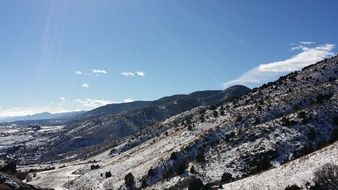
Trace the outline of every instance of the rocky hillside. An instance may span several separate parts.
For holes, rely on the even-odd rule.
[[[209,106],[223,101],[230,98],[241,95],[249,91],[249,88],[242,86],[234,86],[225,90],[205,91],[196,92],[186,95],[178,95],[166,97],[160,99],[152,102],[139,102],[117,105],[108,105],[83,114],[72,123],[64,128],[64,131],[59,135],[54,138],[45,146],[41,148],[48,151],[44,155],[40,157],[42,161],[55,160],[56,156],[63,158],[76,154],[78,156],[83,148],[96,146],[102,147],[106,144],[115,141],[139,131],[160,121],[162,121],[170,117],[199,106]]]
[[[200,107],[183,113],[168,119],[161,123],[158,128],[168,129],[155,137],[125,152],[107,159],[99,169],[90,172],[86,172],[71,185],[72,189],[89,189],[130,188],[134,186],[152,189],[163,189],[168,188],[181,189],[197,183],[202,183],[208,187],[217,187],[228,182],[235,181],[285,163],[314,151],[321,147],[336,141],[338,136],[338,57],[335,56],[305,68],[301,71],[295,72],[255,89],[241,96],[210,107]],[[133,138],[143,138],[142,134],[140,137],[134,136]],[[103,175],[109,171],[108,177]]]

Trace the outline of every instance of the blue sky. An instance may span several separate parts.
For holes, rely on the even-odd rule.
[[[336,53],[338,40],[337,12],[338,0],[325,0],[321,1],[309,0],[270,1],[266,0],[249,1],[239,0],[146,0],[142,1],[130,0],[54,0],[10,1],[0,0],[0,89],[0,117],[29,114],[45,111],[56,112],[89,109],[109,103],[137,100],[153,100],[163,96],[208,89],[221,89],[234,84],[244,84],[253,87],[275,78],[280,75],[300,68]]]

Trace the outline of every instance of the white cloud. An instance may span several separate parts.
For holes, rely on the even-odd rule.
[[[74,72],[75,75],[79,75],[94,76],[92,75],[99,76],[105,74],[107,74],[107,71],[102,69],[93,69],[89,72],[83,72],[78,70]]]
[[[303,45],[308,45],[315,44],[315,42],[311,41],[300,41],[302,42],[298,42]]]
[[[145,75],[146,74],[142,71],[133,72],[125,71],[127,72],[122,72],[121,75],[128,77],[129,76],[133,76],[131,77],[136,76],[144,77]]]
[[[122,72],[121,75],[126,76],[133,76],[136,75],[132,72]]]
[[[145,75],[146,74],[142,71],[138,71],[135,73],[139,76],[144,77]]]
[[[126,99],[125,98],[123,102],[126,103],[134,102],[134,100],[129,98]]]
[[[108,73],[104,70],[100,69],[92,69],[91,71],[94,75],[99,76],[102,74],[106,74]]]
[[[86,98],[88,99],[82,99],[78,98],[74,100],[74,102],[80,104],[80,105],[85,107],[94,108],[102,106],[109,104],[118,103],[118,102],[107,100],[92,99]]]
[[[87,88],[88,89],[89,88],[89,84],[85,83],[82,83],[81,86],[83,88]]]
[[[80,71],[75,71],[74,74],[77,75],[81,75],[84,74]]]
[[[295,55],[290,58],[280,61],[272,62],[273,63],[262,64],[246,72],[235,79],[224,83],[224,87],[226,87],[237,84],[242,84],[246,85],[251,84],[256,84],[266,82],[274,79],[281,75],[294,71],[302,69],[302,68],[315,63],[326,58],[335,55],[332,51],[336,45],[332,44],[325,44],[323,45],[319,45],[315,47],[309,47],[301,45],[296,45],[297,49],[301,50],[301,52]]]
[[[61,101],[65,102],[66,100],[66,98],[62,96],[60,98]]]

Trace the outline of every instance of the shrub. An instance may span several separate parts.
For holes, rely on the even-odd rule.
[[[105,173],[105,177],[108,178],[110,178],[112,175],[110,171],[109,171]]]
[[[202,123],[206,121],[205,120],[204,115],[201,115],[200,118],[200,120]]]
[[[286,190],[301,190],[302,188],[294,184],[295,185],[288,186],[284,189]]]
[[[148,185],[147,181],[148,180],[144,179],[143,178],[141,186],[142,188],[146,188]]]
[[[191,124],[191,118],[186,118],[186,124],[189,125]]]
[[[92,165],[90,166],[92,171],[93,170],[100,168],[99,167],[101,166],[97,165]]]
[[[337,189],[338,185],[338,166],[330,163],[326,164],[321,168],[314,172],[314,181],[315,185],[310,188],[312,190]]]
[[[243,120],[241,119],[243,119],[241,115],[239,115],[238,117],[237,115],[236,122],[239,122]]]
[[[250,156],[245,162],[246,162],[248,171],[247,170],[247,174],[255,174],[264,171],[268,169],[272,166],[269,160],[277,155],[277,151],[274,150],[263,153],[258,153],[260,154]]]
[[[188,127],[189,132],[190,131],[194,130],[193,129],[193,128],[190,124]]]
[[[332,94],[321,94],[317,95],[316,99],[316,103],[322,104],[323,103],[327,100],[328,100],[334,95]]]
[[[176,172],[178,175],[181,175],[186,172],[184,171],[186,170],[188,165],[187,165],[186,161],[182,160],[184,161],[181,161],[178,165]]]
[[[260,123],[260,121],[261,123],[260,118],[257,117],[255,120],[254,125],[256,125]]]
[[[302,119],[306,118],[306,112],[302,111],[298,114],[298,117]]]
[[[26,178],[26,182],[28,182],[32,181],[33,177],[31,174],[28,174]]]
[[[291,120],[287,118],[283,117],[281,121],[283,126],[291,126],[296,124],[297,122],[293,120]]]
[[[22,180],[26,179],[29,174],[28,172],[17,172],[16,175],[17,178],[21,180]]]
[[[224,184],[229,183],[235,180],[233,179],[235,178],[233,178],[231,173],[230,173],[224,172],[226,173],[223,173],[221,180],[221,184]]]
[[[204,186],[203,181],[202,183],[201,179],[193,177],[194,178],[190,179],[189,183],[188,190],[202,190]]]
[[[153,177],[155,176],[155,172],[154,169],[150,168],[148,171],[148,176]]]
[[[335,116],[332,121],[334,122],[332,123],[338,127],[338,116]]]
[[[177,153],[176,152],[172,152],[171,156],[170,157],[171,160],[176,160],[177,158]]]
[[[211,183],[206,183],[208,184],[204,185],[203,190],[213,190],[212,185]]]
[[[214,105],[213,105],[209,107],[211,111],[212,110],[216,110],[218,108]]]
[[[194,166],[191,166],[190,171],[191,174],[196,174],[197,173]]]
[[[205,157],[203,152],[202,151],[200,152],[196,155],[196,161],[200,163],[205,162]]]
[[[330,141],[333,143],[334,142],[338,140],[338,128],[334,129],[331,135]]]
[[[124,177],[126,187],[130,187],[134,185],[135,183],[134,179],[135,179],[132,173],[128,173],[125,177],[125,179]]]
[[[307,134],[308,139],[312,141],[313,140],[315,139],[317,134],[315,129],[314,128],[310,128],[309,132]]]
[[[215,109],[213,112],[213,115],[215,118],[218,117],[218,113]]]
[[[175,172],[173,168],[174,167],[170,167],[168,168],[167,168],[163,174],[163,178],[166,179],[168,179],[174,176],[175,176]]]

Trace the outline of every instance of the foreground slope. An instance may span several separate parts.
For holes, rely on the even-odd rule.
[[[338,142],[333,144],[308,155],[272,169],[257,175],[252,176],[229,184],[223,185],[223,188],[229,190],[258,190],[279,189],[284,190],[288,185],[296,184],[297,186],[305,188],[307,183],[313,181],[314,176],[314,172],[319,169],[324,165],[328,163],[333,163],[338,164]]]
[[[132,173],[136,181],[136,186],[147,186],[151,189],[176,188],[185,188],[192,176],[199,178],[205,183],[209,183],[216,186],[220,183],[222,175],[226,172],[231,175],[232,180],[238,180],[290,161],[313,151],[328,143],[337,140],[338,110],[338,58],[335,56],[308,67],[299,72],[294,72],[275,81],[253,90],[239,98],[211,107],[207,110],[202,107],[185,112],[169,119],[161,123],[162,128],[167,128],[166,132],[121,154],[103,161],[101,169],[83,173],[84,175],[74,181],[71,187],[75,189],[105,189],[122,187],[126,174]],[[105,178],[100,175],[109,171],[113,174],[111,178]],[[195,170],[190,170],[193,165]]]
[[[230,173],[235,181],[290,161],[315,150],[326,144],[337,140],[336,134],[338,122],[338,80],[338,60],[336,56],[306,68],[300,72],[293,73],[274,82],[253,90],[239,98],[206,109],[202,107],[191,110],[170,118],[152,128],[147,132],[156,134],[154,137],[128,150],[116,154],[111,150],[92,158],[98,160],[99,169],[90,170],[90,164],[75,164],[68,166],[67,170],[72,171],[81,176],[70,183],[70,189],[117,189],[124,186],[124,178],[128,173],[132,173],[136,181],[136,186],[148,186],[149,189],[182,188],[189,184],[191,176],[199,177],[203,182],[218,186],[224,172]],[[145,134],[140,133],[114,148],[116,149],[129,143],[144,138]],[[42,183],[45,176],[38,173]],[[107,172],[111,173],[111,177],[104,177]],[[54,172],[63,173],[63,168]],[[183,166],[183,170],[177,166]],[[190,168],[194,165],[194,171]],[[176,156],[172,156],[174,152]]]

